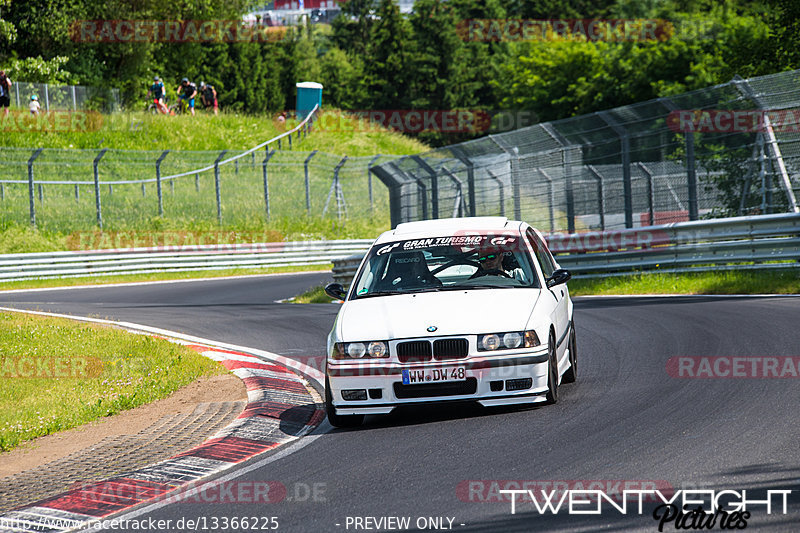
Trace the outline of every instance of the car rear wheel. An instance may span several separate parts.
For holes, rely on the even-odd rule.
[[[577,357],[576,336],[574,322],[574,318],[571,325],[570,337],[568,346],[570,366],[568,370],[564,374],[562,380],[563,383],[574,383],[577,379]]]
[[[364,415],[340,415],[336,414],[335,409],[333,405],[330,384],[326,375],[325,388],[325,394],[326,414],[329,421],[332,426],[339,428],[357,427],[363,423]]]
[[[548,354],[548,390],[546,398],[548,404],[555,404],[558,400],[558,368],[556,350],[556,344],[554,335],[551,333],[549,341]]]

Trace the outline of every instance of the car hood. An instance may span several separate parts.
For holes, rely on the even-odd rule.
[[[337,323],[338,338],[343,341],[376,340],[431,336],[440,336],[511,331],[520,331],[526,328],[530,316],[541,293],[541,289],[527,288],[508,288],[448,291],[406,294],[358,299],[346,302],[340,311]],[[433,333],[428,331],[428,327],[437,327]]]

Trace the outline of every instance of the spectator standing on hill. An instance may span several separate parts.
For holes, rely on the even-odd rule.
[[[38,100],[38,96],[34,94],[31,96],[31,100],[29,106],[29,110],[31,114],[35,116],[39,115],[41,106]]]
[[[206,109],[213,107],[213,111],[215,115],[218,115],[218,106],[217,93],[215,89],[212,85],[208,84],[201,80],[200,88],[203,104]]]
[[[3,107],[5,116],[7,116],[9,112],[10,100],[11,80],[7,77],[5,71],[0,70],[0,107]]]

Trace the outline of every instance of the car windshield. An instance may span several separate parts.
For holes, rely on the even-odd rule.
[[[467,289],[539,287],[538,279],[529,255],[519,238],[507,238],[500,240],[496,238],[452,236],[446,237],[391,242],[373,246],[363,267],[360,271],[355,282],[354,298],[360,298],[404,293]]]

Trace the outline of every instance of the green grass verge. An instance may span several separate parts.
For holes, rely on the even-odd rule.
[[[199,110],[195,116],[186,115],[174,116],[152,115],[142,112],[128,112],[97,116],[88,121],[90,131],[18,131],[0,121],[0,145],[7,147],[96,149],[105,148],[128,150],[244,150],[260,144],[296,126],[300,122],[290,118],[283,127],[268,115],[247,115],[222,112],[217,117]],[[340,114],[337,110],[326,110],[319,120],[320,127],[315,128],[309,136],[295,143],[294,149],[307,151],[314,150],[350,156],[370,156],[379,153],[405,155],[428,151],[430,147],[415,139],[394,131],[365,125],[363,121],[349,117],[339,118]],[[288,150],[288,142],[284,139],[281,147]]]
[[[213,270],[206,271],[166,272],[146,274],[137,274],[113,276],[83,277],[56,279],[46,279],[19,281],[0,283],[0,294],[5,290],[88,285],[106,285],[110,284],[155,281],[226,277],[234,276],[317,271],[330,271],[333,265],[317,265],[239,269]]]
[[[573,279],[568,283],[571,296],[596,295],[684,294],[800,294],[800,270],[765,270],[730,270],[689,273],[644,273],[627,276],[614,276],[586,279]]]
[[[321,286],[309,290],[289,300],[292,303],[330,303],[334,300],[324,292],[324,288]]]
[[[79,323],[64,319],[0,312],[0,451],[7,451],[26,441],[73,427],[163,398],[200,377],[224,373],[222,366],[185,347],[148,336],[132,334],[115,328]]]

